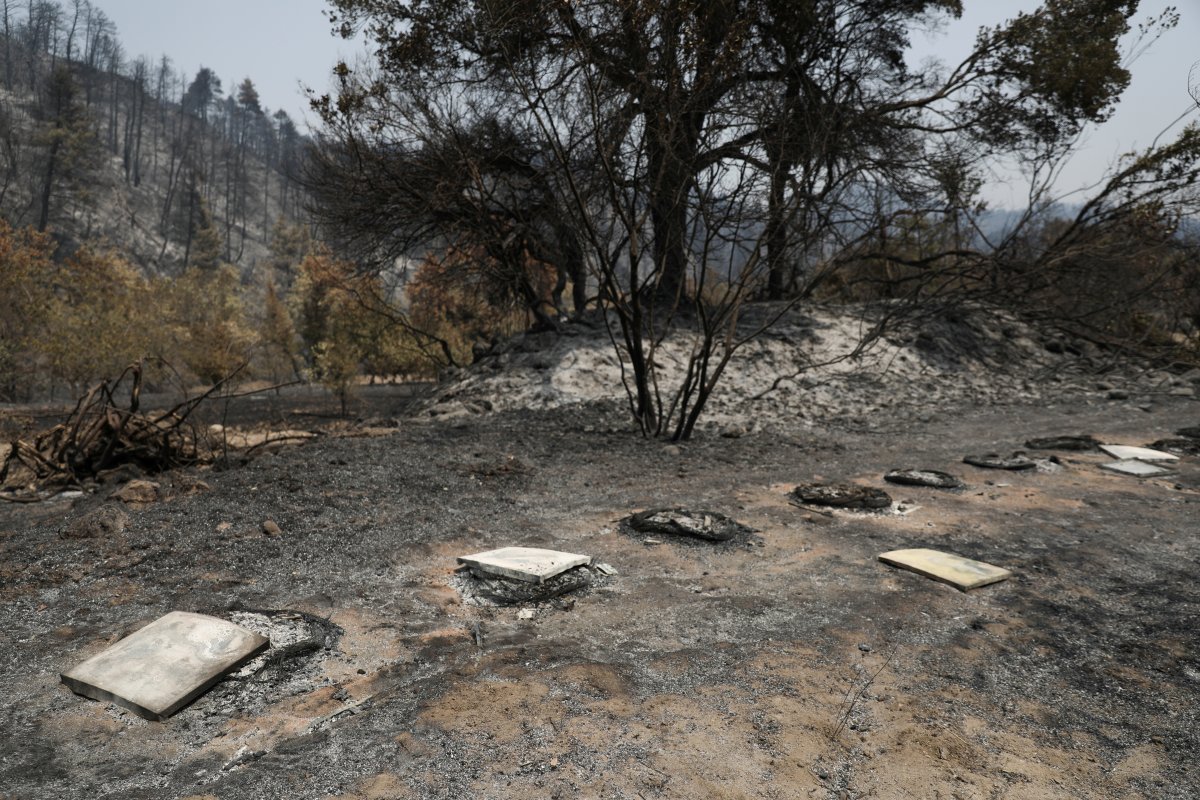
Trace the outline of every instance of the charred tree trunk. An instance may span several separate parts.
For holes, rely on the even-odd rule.
[[[43,187],[41,192],[38,231],[46,232],[49,222],[53,186],[56,178],[58,156],[61,146],[61,138],[56,135],[49,148],[46,171],[44,175]],[[62,127],[60,123],[56,127],[56,131],[61,131]]]

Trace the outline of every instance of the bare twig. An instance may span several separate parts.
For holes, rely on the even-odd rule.
[[[896,653],[896,649],[894,646],[884,661],[875,672],[870,675],[861,686],[852,682],[846,697],[839,708],[838,724],[830,737],[830,741],[836,741],[847,724],[859,701],[872,685],[878,677],[890,664]]]

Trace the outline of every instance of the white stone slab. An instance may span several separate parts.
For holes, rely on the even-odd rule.
[[[1012,576],[1010,571],[996,566],[955,555],[929,549],[909,549],[885,552],[878,557],[885,563],[902,568],[951,585],[964,591],[1004,580]]]
[[[1135,459],[1146,462],[1155,461],[1179,461],[1179,456],[1171,453],[1142,447],[1119,445],[1102,444],[1099,448],[1112,457],[1123,460],[1130,460]]]
[[[162,721],[196,698],[226,674],[255,656],[270,644],[267,638],[215,617],[185,612],[170,612],[60,676],[64,683],[76,693],[100,701],[116,703],[147,719]]]
[[[1175,471],[1139,460],[1129,459],[1099,465],[1103,469],[1121,474],[1139,477],[1156,477],[1174,474]]]
[[[459,557],[458,562],[487,573],[532,583],[540,583],[570,569],[591,563],[591,557],[583,555],[543,549],[519,547],[507,547],[491,551]]]

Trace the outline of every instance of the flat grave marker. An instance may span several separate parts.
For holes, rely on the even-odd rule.
[[[880,561],[951,585],[963,591],[977,588],[1009,578],[1012,573],[1008,570],[986,563],[931,549],[907,549],[885,552],[878,557]]]
[[[116,703],[149,720],[162,722],[200,695],[226,674],[251,659],[269,646],[269,639],[225,620],[205,615],[176,611],[159,618],[61,675],[62,681],[76,693],[99,701]]]
[[[1158,477],[1175,474],[1174,470],[1134,459],[1128,459],[1102,464],[1100,468],[1109,471],[1136,477]]]
[[[590,564],[592,560],[590,556],[544,549],[520,547],[508,547],[475,554],[458,557],[457,561],[478,571],[529,583],[539,583],[574,568]]]
[[[1158,461],[1179,461],[1179,456],[1168,452],[1141,447],[1131,446],[1102,444],[1099,448],[1112,457],[1122,460],[1131,460],[1136,459],[1143,462]]]

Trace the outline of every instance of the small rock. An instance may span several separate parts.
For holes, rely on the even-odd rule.
[[[470,416],[471,412],[462,402],[455,400],[436,404],[428,409],[429,416],[444,419],[452,419]]]
[[[857,648],[862,652],[867,653],[872,652],[872,647],[864,643],[860,643]]]
[[[267,519],[262,524],[262,532],[268,536],[280,536],[283,532],[279,525],[271,519]]]
[[[96,477],[98,482],[104,484],[121,484],[142,478],[144,474],[141,468],[134,464],[130,463],[126,463],[108,470],[104,470],[98,473]]]
[[[522,620],[532,620],[535,616],[535,610],[531,608],[522,608],[517,613],[517,619]]]
[[[129,515],[115,505],[105,505],[77,519],[59,531],[59,537],[69,539],[108,538],[121,535],[125,530],[130,520]]]
[[[111,497],[129,505],[142,505],[154,503],[160,499],[160,485],[154,482],[138,479],[130,481],[113,493]]]

